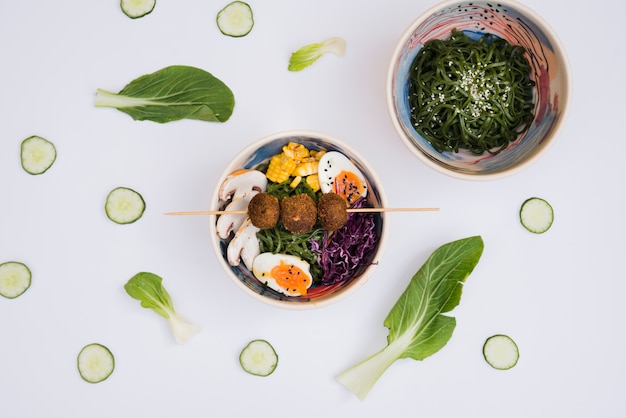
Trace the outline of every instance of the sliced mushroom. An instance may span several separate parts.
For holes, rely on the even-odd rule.
[[[216,223],[216,230],[219,237],[225,239],[234,231],[236,231],[243,224],[248,215],[244,214],[227,213],[219,216]],[[247,210],[250,201],[254,195],[259,194],[255,189],[241,196],[233,197],[233,199],[225,208],[226,211],[236,211]]]
[[[227,258],[230,265],[237,266],[242,261],[251,271],[254,258],[261,253],[258,240],[256,234],[261,230],[252,224],[250,218],[246,218],[243,224],[238,229],[234,237],[229,244],[227,250]]]
[[[266,175],[257,170],[249,169],[243,169],[234,172],[228,175],[220,187],[219,194],[219,199],[224,201],[250,193],[252,191],[260,192],[266,190],[267,180]]]

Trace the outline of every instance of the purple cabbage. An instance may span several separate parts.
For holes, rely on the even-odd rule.
[[[322,285],[330,285],[348,280],[360,274],[366,266],[370,264],[371,256],[375,251],[378,240],[375,221],[376,213],[349,213],[346,225],[330,234],[326,230],[322,241],[311,241],[311,249],[318,257],[318,263],[323,269]],[[351,207],[356,208],[365,206],[366,200],[361,198]]]

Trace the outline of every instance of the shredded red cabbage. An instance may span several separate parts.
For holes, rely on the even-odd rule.
[[[348,280],[360,274],[371,261],[371,256],[375,250],[378,239],[374,213],[349,213],[347,222],[343,227],[330,234],[326,231],[321,243],[317,241],[311,241],[311,251],[317,254],[318,263],[323,269],[322,285],[329,285]],[[361,198],[351,207],[356,208],[365,206],[366,200]]]

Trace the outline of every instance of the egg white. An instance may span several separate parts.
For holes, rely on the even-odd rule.
[[[343,171],[350,172],[360,179],[360,180],[365,187],[361,196],[364,197],[367,195],[367,185],[364,174],[343,154],[337,151],[329,151],[322,156],[319,162],[318,174],[320,186],[320,190],[324,193],[334,192],[334,186],[335,178]]]
[[[260,254],[254,258],[252,269],[254,276],[260,281],[275,291],[291,296],[301,296],[301,293],[297,291],[289,291],[285,288],[279,285],[271,275],[271,272],[274,267],[280,265],[281,261],[288,265],[294,265],[304,272],[304,273],[309,279],[308,289],[312,283],[312,277],[310,273],[310,266],[308,262],[296,256],[285,254],[275,254],[268,252]]]

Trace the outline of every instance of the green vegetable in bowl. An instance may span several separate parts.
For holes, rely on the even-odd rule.
[[[142,307],[151,309],[161,316],[167,319],[176,340],[179,344],[184,344],[200,330],[197,327],[186,319],[181,316],[175,311],[170,295],[162,284],[162,278],[152,273],[145,272],[141,272],[132,277],[124,286],[127,293],[132,297],[140,301]]]
[[[524,47],[510,44],[505,40],[487,33],[475,41],[461,31],[453,30],[450,38],[443,40],[436,39],[426,42],[415,57],[410,75],[408,100],[411,108],[411,115],[415,130],[427,140],[438,152],[468,150],[473,154],[480,155],[486,152],[496,154],[504,149],[521,134],[529,129],[534,118],[533,89],[535,83],[531,79],[531,69]]]
[[[380,377],[397,359],[404,358],[422,360],[435,353],[445,346],[451,337],[456,324],[455,318],[443,314],[450,311],[459,304],[464,282],[476,266],[482,254],[484,244],[481,236],[475,236],[448,243],[436,249],[425,263],[412,278],[408,286],[385,319],[384,324],[389,329],[388,344],[385,348],[339,375],[336,379],[355,394],[359,399],[363,400]]]
[[[292,53],[289,63],[288,70],[291,71],[300,71],[316,62],[321,56],[328,52],[333,53],[338,56],[343,56],[345,52],[345,40],[338,37],[332,37],[320,43],[315,43],[307,45]]]
[[[233,93],[228,86],[211,74],[199,68],[188,66],[170,66],[150,74],[144,75],[130,82],[118,93],[114,93],[101,89],[96,90],[95,107],[112,107],[126,113],[136,120],[148,120],[160,123],[164,123],[184,119],[193,119],[212,122],[226,122],[232,114],[235,102]]]

